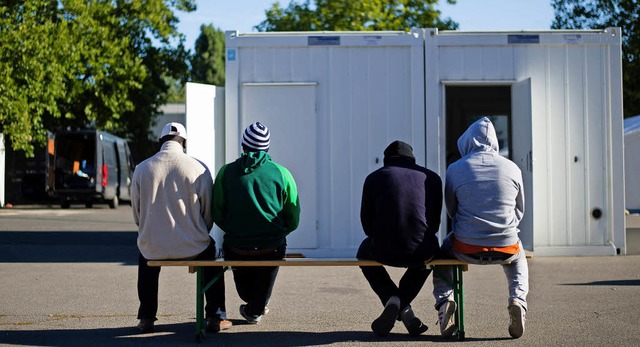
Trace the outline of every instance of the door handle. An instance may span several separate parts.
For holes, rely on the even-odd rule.
[[[521,159],[521,169],[530,172],[532,172],[533,166],[533,162],[532,151],[529,151],[524,158]]]

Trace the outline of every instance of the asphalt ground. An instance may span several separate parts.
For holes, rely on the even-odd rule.
[[[462,342],[440,338],[430,278],[413,304],[414,312],[431,328],[420,337],[409,337],[401,323],[397,324],[387,338],[377,338],[370,330],[371,321],[380,314],[382,307],[357,267],[281,267],[269,308],[271,312],[257,325],[243,324],[237,308],[240,304],[230,272],[225,274],[228,317],[236,324],[231,329],[215,335],[207,335],[201,345],[214,346],[485,346],[640,346],[640,255],[608,257],[535,257],[529,260],[531,288],[525,335],[515,341],[508,336],[507,284],[500,266],[471,266],[464,278],[466,340]],[[130,206],[122,205],[115,211],[98,205],[91,209],[72,205],[72,209],[62,210],[55,206],[19,206],[9,209],[0,209],[0,346],[197,346],[195,339],[195,275],[189,274],[186,268],[162,268],[160,284],[159,317],[154,334],[137,334],[135,329],[137,308],[136,278],[137,268],[136,228],[132,219]],[[390,268],[393,277],[398,279],[402,270]]]

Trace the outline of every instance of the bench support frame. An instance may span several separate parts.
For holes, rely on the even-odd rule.
[[[149,261],[148,266],[188,266],[190,273],[196,272],[196,341],[203,342],[206,331],[206,326],[204,310],[205,293],[226,271],[236,266],[382,266],[384,265],[373,260],[351,259],[326,259],[295,258],[271,261],[227,261],[223,260],[207,261],[194,261],[166,260]],[[457,340],[465,340],[464,312],[463,272],[468,270],[468,263],[453,259],[440,259],[426,262],[426,266],[433,270],[435,276],[440,276],[439,268],[443,266],[452,266],[453,270],[452,282],[448,284],[452,287],[456,304],[455,321]],[[222,267],[223,271],[218,274],[208,283],[204,283],[203,271],[206,266],[215,266]]]

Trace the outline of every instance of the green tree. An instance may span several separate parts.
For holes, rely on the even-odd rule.
[[[166,78],[166,82],[169,86],[169,89],[167,93],[167,103],[184,103],[186,100],[185,88],[185,84],[182,80],[178,80],[171,78]]]
[[[292,0],[286,8],[282,8],[277,0],[265,13],[267,18],[254,28],[259,31],[352,31],[375,30],[407,30],[417,27],[433,27],[443,30],[454,30],[458,28],[458,24],[449,18],[440,19],[441,12],[435,8],[439,0],[315,0],[312,5],[311,0],[305,0],[302,4]],[[457,0],[446,0],[451,4],[455,4]]]
[[[199,83],[213,84],[219,86],[224,86],[225,80],[225,37],[224,32],[213,27],[210,23],[209,25],[202,25],[200,28],[201,33],[195,42],[195,53],[191,61],[191,81]]]
[[[191,11],[195,9],[194,0],[156,0],[134,1],[92,0],[40,0],[20,1],[3,1],[0,7],[0,111],[0,131],[10,138],[14,150],[24,151],[28,156],[32,155],[34,145],[44,144],[47,130],[89,127],[108,131],[131,139],[133,149],[149,139],[149,126],[158,113],[159,106],[165,103],[169,86],[167,78],[186,81],[189,52],[184,48],[184,37],[176,31],[178,20],[173,11]]]
[[[555,12],[555,19],[552,25],[552,29],[603,29],[607,27],[620,27],[622,32],[623,96],[624,106],[624,118],[640,114],[640,3],[636,0],[553,0],[552,5]]]

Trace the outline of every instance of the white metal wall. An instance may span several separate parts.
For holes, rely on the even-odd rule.
[[[388,32],[332,33],[267,33],[241,34],[227,31],[227,69],[224,162],[235,160],[240,152],[240,135],[247,119],[259,119],[259,115],[243,115],[243,87],[259,85],[313,85],[316,101],[315,120],[294,131],[314,131],[307,144],[291,143],[300,153],[286,156],[312,154],[317,158],[316,173],[296,173],[315,177],[315,196],[301,196],[304,217],[305,199],[314,199],[315,215],[317,255],[351,255],[363,237],[359,219],[361,188],[366,175],[382,165],[382,151],[389,142],[398,139],[412,143],[419,162],[445,176],[445,85],[512,85],[512,109],[529,108],[531,122],[514,124],[514,136],[527,135],[534,164],[529,165],[525,156],[513,159],[523,169],[529,168],[527,212],[532,219],[527,236],[536,255],[588,255],[625,253],[624,206],[620,37],[617,27],[603,31],[501,32],[490,33],[440,32],[434,29],[415,30],[410,33]],[[602,218],[594,218],[592,212],[598,208],[602,213]],[[292,160],[279,158],[277,153],[271,153],[275,161]],[[284,118],[297,116],[283,111]]]
[[[4,207],[5,203],[5,151],[4,134],[0,133],[0,208]]]
[[[195,83],[186,83],[186,100],[183,118],[187,133],[187,154],[201,161],[206,165],[214,179],[223,162],[222,157],[224,145],[224,88],[210,85]],[[223,238],[221,230],[215,225],[210,233],[216,241],[216,248],[221,250]],[[179,119],[180,113],[174,116]]]
[[[420,164],[425,164],[425,148],[423,30],[410,33],[396,32],[312,34],[255,34],[239,35],[235,32],[227,32],[226,101],[226,162],[233,160],[239,155],[240,133],[247,124],[241,124],[242,85],[255,84],[282,84],[309,83],[316,85],[316,124],[308,124],[302,129],[289,129],[293,131],[315,132],[315,143],[291,143],[301,157],[314,150],[317,160],[316,196],[301,196],[302,218],[306,218],[305,200],[315,199],[316,212],[315,231],[318,249],[301,251],[306,255],[320,254],[324,255],[353,256],[358,245],[364,237],[359,218],[362,185],[367,174],[382,166],[383,150],[392,140],[403,140],[413,145],[416,157]],[[275,162],[283,162],[276,152],[270,152]],[[295,252],[297,244],[289,242],[289,250]],[[287,141],[274,135],[272,141]]]
[[[632,213],[638,213],[640,210],[640,182],[638,179],[638,175],[640,172],[640,115],[624,119],[625,124],[624,145],[625,169],[625,207]],[[637,123],[637,127],[633,125]]]
[[[440,174],[444,174],[444,116],[443,102],[444,84],[453,82],[486,85],[510,83],[531,79],[532,129],[523,129],[514,124],[514,137],[521,131],[532,132],[533,160],[533,196],[528,198],[527,214],[535,211],[533,223],[534,253],[541,255],[583,255],[616,254],[616,247],[623,253],[625,248],[624,231],[621,84],[620,53],[620,34],[615,27],[603,32],[584,32],[526,33],[538,37],[538,43],[525,43],[526,39],[509,43],[507,33],[438,33],[430,28],[426,36],[426,80],[428,164],[439,169]],[[599,209],[604,213],[599,220],[592,216],[593,209]]]

